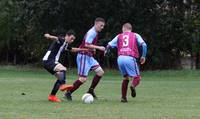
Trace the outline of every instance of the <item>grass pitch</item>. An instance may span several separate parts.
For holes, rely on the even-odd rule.
[[[120,90],[122,78],[118,71],[112,71],[106,70],[105,76],[102,79],[96,90],[97,96],[100,98],[92,104],[83,104],[80,97],[86,92],[91,82],[92,74],[89,77],[88,81],[77,90],[73,95],[73,101],[71,102],[64,101],[60,103],[52,103],[46,100],[56,79],[44,70],[35,70],[16,68],[8,68],[4,67],[0,69],[0,119],[200,119],[200,71],[196,70],[170,71],[150,71],[142,73],[143,77],[141,83],[137,89],[137,97],[133,99],[130,95],[130,90],[128,90],[128,103],[121,103],[120,100],[121,94]],[[67,80],[70,84],[77,79],[77,75],[76,70],[71,70],[67,72]],[[63,92],[59,92],[58,97],[62,99]]]

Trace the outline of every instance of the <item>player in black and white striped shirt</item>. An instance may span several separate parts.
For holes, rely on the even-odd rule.
[[[65,50],[73,52],[77,52],[86,50],[88,49],[74,48],[73,48],[68,45],[74,41],[76,37],[75,36],[75,32],[71,30],[69,30],[66,34],[66,36],[64,37],[59,37],[48,34],[44,34],[44,36],[45,38],[53,40],[53,42],[50,46],[48,50],[43,58],[43,67],[51,74],[56,76],[57,80],[55,83],[50,95],[49,94],[48,100],[54,102],[60,102],[62,101],[55,96],[57,92],[60,88],[61,91],[67,90],[73,87],[71,86],[73,85],[69,85],[65,84],[66,80],[66,67],[62,65],[59,61],[61,55]]]

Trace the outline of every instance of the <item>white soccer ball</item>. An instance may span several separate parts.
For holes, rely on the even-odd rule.
[[[82,98],[83,103],[89,104],[93,103],[94,99],[92,95],[88,93],[87,93],[83,95]]]

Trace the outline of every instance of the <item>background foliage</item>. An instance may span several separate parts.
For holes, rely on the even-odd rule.
[[[47,32],[54,35],[62,35],[69,29],[74,29],[77,33],[77,40],[71,46],[78,47],[84,35],[93,24],[94,19],[99,16],[106,19],[106,26],[104,30],[100,35],[100,45],[105,45],[116,35],[121,31],[121,27],[123,23],[128,22],[132,23],[135,32],[139,33],[145,40],[148,46],[148,51],[147,62],[145,68],[148,69],[163,69],[176,68],[180,67],[180,61],[182,57],[189,56],[195,61],[196,68],[199,68],[200,56],[200,1],[198,0],[50,0],[52,1],[44,0],[39,0],[35,1],[31,0],[0,0],[0,60],[1,64],[29,64],[40,65],[42,57],[46,52],[48,46],[51,42],[44,39],[43,34]],[[112,52],[109,56],[103,58],[102,53],[98,53],[96,57],[104,67],[108,67],[111,68],[116,66],[116,53]],[[71,67],[75,66],[75,54],[64,55],[65,59],[66,57],[65,64]]]

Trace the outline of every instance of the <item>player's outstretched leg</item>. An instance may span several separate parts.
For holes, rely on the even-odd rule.
[[[72,89],[73,87],[73,85],[65,84],[63,84],[59,87],[60,91],[67,91]]]
[[[134,78],[132,81],[132,85],[130,87],[131,91],[131,95],[132,97],[136,97],[136,89],[135,89],[137,85],[139,85],[141,77],[139,76],[135,77]]]
[[[82,83],[79,79],[77,80],[73,83],[73,87],[69,90],[68,89],[64,95],[64,98],[68,100],[68,101],[72,101],[72,97],[71,94],[80,87],[83,83],[83,81]]]
[[[127,102],[127,96],[126,98],[127,94],[127,89],[129,81],[126,77],[125,79],[123,79],[121,87],[121,93],[122,97],[121,98],[121,102]]]

